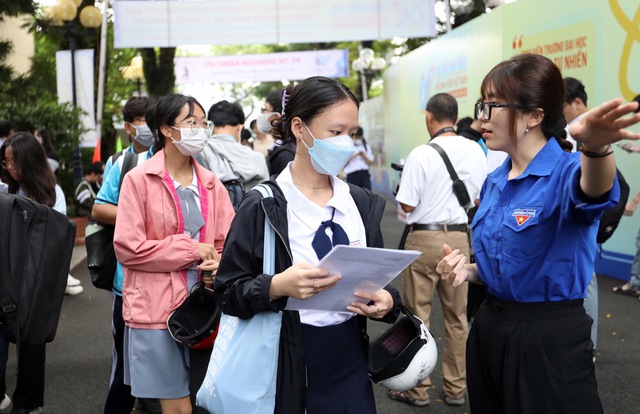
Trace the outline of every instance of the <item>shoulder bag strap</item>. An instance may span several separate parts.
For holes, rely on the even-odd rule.
[[[270,224],[266,215],[265,214],[264,233],[264,241],[263,264],[263,274],[273,275],[275,271],[275,230]],[[254,187],[262,196],[263,199],[269,198],[273,198],[273,192],[270,186],[265,184],[260,184]]]
[[[458,176],[455,170],[452,165],[448,156],[444,150],[437,144],[432,142],[431,141],[428,145],[435,149],[441,157],[443,160],[445,164],[452,181],[454,181],[458,180]]]
[[[453,182],[453,191],[461,207],[462,207],[467,211],[469,207],[465,205],[467,201],[471,201],[465,184],[459,178],[455,170],[452,165],[448,156],[444,150],[436,143],[430,142],[428,145],[435,149],[441,157],[445,164],[451,178]],[[463,191],[465,193],[459,193]]]

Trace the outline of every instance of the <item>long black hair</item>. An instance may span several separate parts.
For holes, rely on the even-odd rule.
[[[0,170],[0,179],[8,185],[9,189],[9,193],[16,194],[21,185],[26,192],[28,197],[37,202],[52,207],[56,204],[56,178],[47,160],[44,148],[33,135],[25,132],[18,132],[9,137],[2,146],[0,150],[0,156],[3,166]],[[14,167],[17,172],[19,180],[15,180],[8,171],[4,165],[6,161],[6,150],[10,147],[12,152]]]
[[[306,125],[314,118],[328,109],[346,100],[351,100],[359,108],[359,103],[351,91],[344,85],[336,80],[319,76],[304,79],[291,89],[287,88],[288,99],[283,110],[284,114],[283,119],[274,126],[272,134],[285,142],[289,142],[295,145],[295,137],[291,130],[291,120],[298,116]]]
[[[155,139],[153,148],[154,154],[163,149],[165,144],[165,140],[170,137],[165,137],[161,130],[162,125],[174,126],[176,119],[185,105],[188,105],[189,110],[187,118],[193,115],[196,105],[202,109],[203,113],[207,114],[203,107],[194,97],[177,94],[170,94],[160,98],[155,105],[152,116],[147,115],[146,120],[147,124],[154,133]]]

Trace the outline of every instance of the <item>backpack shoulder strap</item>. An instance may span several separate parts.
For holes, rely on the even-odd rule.
[[[265,214],[264,233],[264,242],[263,265],[263,273],[271,275],[275,273],[275,230],[270,224]],[[259,184],[253,188],[260,193],[263,199],[273,197],[273,192],[270,186],[266,184]]]
[[[120,178],[118,186],[118,190],[120,190],[125,175],[132,169],[137,165],[138,159],[138,154],[135,154],[127,152],[124,155],[123,163],[120,174]]]
[[[382,235],[380,231],[372,231],[372,223],[379,223],[382,218],[385,202],[382,198],[358,186],[348,183],[350,192],[353,199],[359,212],[365,228],[367,242],[367,246],[375,247],[378,244],[383,244],[382,239]],[[378,205],[382,203],[381,207]]]

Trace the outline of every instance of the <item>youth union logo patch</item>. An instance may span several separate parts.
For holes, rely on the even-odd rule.
[[[517,209],[513,212],[512,216],[514,216],[517,224],[519,225],[517,226],[522,226],[526,221],[535,216],[536,212],[536,210],[530,209]]]

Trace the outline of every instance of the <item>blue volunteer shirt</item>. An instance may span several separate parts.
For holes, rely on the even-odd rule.
[[[95,204],[107,204],[118,205],[120,181],[120,176],[124,160],[124,153],[128,151],[135,154],[133,151],[133,146],[123,150],[123,155],[121,155],[114,164],[111,156],[107,163],[109,170],[105,165],[105,172],[102,185],[97,195]],[[113,292],[122,297],[123,270],[121,265],[118,261],[114,278]],[[138,154],[138,165],[150,158],[153,154],[152,147],[146,152]]]
[[[555,301],[585,298],[587,286],[593,273],[596,250],[596,237],[599,220],[603,210],[615,206],[619,199],[619,184],[616,176],[612,190],[594,203],[584,200],[579,184],[581,174],[579,153],[569,153],[562,150],[556,139],[550,139],[528,166],[522,175],[514,179],[507,180],[511,164],[510,158],[488,176],[481,191],[479,208],[472,223],[474,251],[480,278],[487,288],[488,293],[506,301],[526,302]]]

